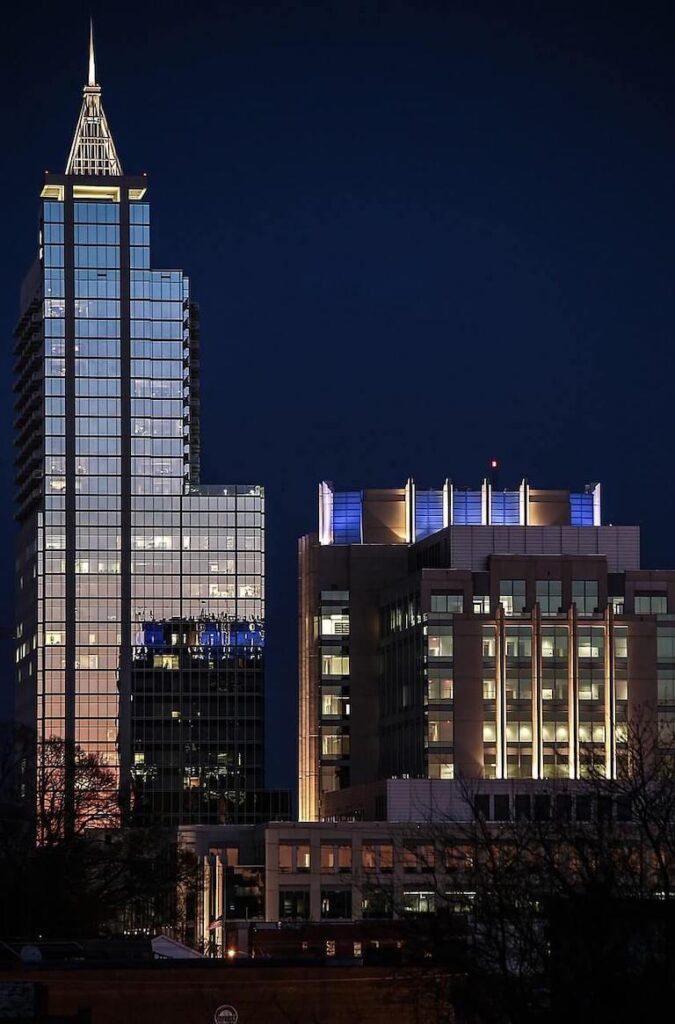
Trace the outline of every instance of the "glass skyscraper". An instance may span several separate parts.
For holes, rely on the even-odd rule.
[[[199,332],[188,279],[181,270],[151,270],[147,178],[124,174],[103,112],[91,40],[88,83],[65,174],[47,173],[42,191],[38,257],[23,286],[16,350],[17,519],[18,717],[37,732],[37,792],[41,785],[40,748],[50,736],[65,739],[66,762],[75,746],[100,755],[116,776],[123,818],[170,823],[269,818],[263,795],[264,500],[261,486],[203,486],[199,478]],[[75,782],[65,763],[65,796],[76,814]]]

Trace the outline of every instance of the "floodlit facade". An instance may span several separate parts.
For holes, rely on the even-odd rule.
[[[300,540],[300,703],[299,771],[301,820],[373,813],[373,797],[362,788],[387,779],[580,779],[595,767],[611,778],[625,749],[630,720],[656,724],[664,743],[673,730],[675,708],[675,572],[641,570],[638,527],[602,525],[599,484],[575,492],[535,490],[525,482],[511,491],[497,491],[486,481],[477,490],[459,490],[447,482],[436,490],[420,490],[411,482],[399,489],[340,492],[323,483],[319,491],[319,533]]]
[[[91,43],[88,81],[65,174],[47,173],[41,194],[38,256],[23,286],[16,338],[16,418],[18,685],[18,717],[36,729],[38,746],[55,735],[100,756],[116,777],[124,813],[132,814],[138,789],[144,817],[163,822],[237,820],[238,807],[252,803],[241,794],[263,786],[264,494],[260,485],[202,486],[199,474],[199,327],[188,279],[180,269],[152,269],[147,177],[124,175],[103,110]],[[66,771],[65,797],[73,803],[73,780]],[[200,674],[199,698],[195,703],[194,678]]]

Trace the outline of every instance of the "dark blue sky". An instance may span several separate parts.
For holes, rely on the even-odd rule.
[[[0,313],[5,341],[0,358],[0,476],[3,534],[11,536],[11,339],[21,278],[34,253],[37,200],[43,169],[63,170],[79,108],[86,71],[87,18],[93,11],[104,105],[125,171],[149,173],[154,266],[186,268],[202,311],[204,482],[264,482],[268,501],[268,760],[270,783],[295,785],[296,538],[315,527],[317,481],[326,477],[342,487],[399,485],[410,475],[432,487],[449,475],[459,484],[479,483],[490,455],[499,456],[503,486],[526,476],[539,486],[575,486],[598,479],[604,483],[606,521],[642,524],[644,565],[673,566],[673,271],[675,139],[675,27],[669,4],[585,2],[254,3],[24,4],[0,39],[3,235]],[[0,613],[12,622],[13,557],[9,543],[0,554]],[[9,667],[0,709],[9,707]]]

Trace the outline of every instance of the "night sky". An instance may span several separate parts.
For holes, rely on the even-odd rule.
[[[3,548],[0,552],[0,624],[13,622],[11,342],[21,279],[35,252],[37,203],[44,168],[62,172],[81,104],[89,15],[93,12],[104,105],[125,172],[148,171],[153,267],[186,269],[202,313],[202,480],[210,483],[263,482],[267,491],[268,661],[268,782],[295,786],[297,599],[296,538],[316,526],[316,483],[331,478],[339,489],[402,485],[411,474],[421,486],[480,484],[491,455],[500,458],[500,486],[516,485],[524,475],[536,486],[580,488],[591,479],[604,483],[604,521],[641,524],[644,566],[673,567],[673,240],[675,236],[675,23],[667,3],[467,2],[242,3],[22,4],[0,39],[2,167],[0,481]],[[0,716],[10,713],[10,664],[1,677]]]

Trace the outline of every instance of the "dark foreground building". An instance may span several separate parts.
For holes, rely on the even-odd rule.
[[[340,492],[322,483],[319,498],[319,533],[300,540],[300,818],[355,814],[369,799],[350,800],[350,791],[389,778],[447,780],[455,778],[575,780],[598,770],[611,779],[626,749],[629,722],[653,724],[662,742],[671,744],[675,717],[675,571],[647,571],[640,567],[638,526],[602,526],[599,484],[578,492],[540,491],[524,482],[512,491],[495,491],[487,480],[478,491],[457,490],[448,481],[438,490],[420,490],[411,482],[399,489]]]
[[[126,816],[139,800],[141,816],[167,824],[233,814],[252,805],[245,788],[262,786],[262,719],[264,620],[264,496],[261,486],[204,486],[199,477],[199,318],[183,271],[151,269],[147,177],[124,174],[102,106],[91,44],[88,82],[65,174],[47,173],[41,195],[37,257],[24,283],[16,339],[16,407],[18,718],[37,733],[38,790],[42,744],[52,736],[100,757],[113,774]],[[68,755],[64,767],[64,797],[74,814],[74,781]],[[215,622],[228,644],[203,640],[206,619]]]
[[[41,991],[33,996],[26,994],[25,1001],[47,1006],[50,1016],[22,1017],[21,1024],[31,1021],[52,1021],[56,1024],[117,1024],[122,1020],[135,1024],[212,1024],[287,1024],[291,1021],[327,1024],[384,1024],[395,1019],[398,1024],[446,1024],[446,1008],[438,1002],[448,989],[448,979],[436,970],[422,968],[396,972],[389,966],[282,966],[253,963],[242,965],[202,960],[198,961],[100,966],[78,964],[60,969],[41,965],[36,969],[0,973],[0,985],[32,984]]]
[[[288,793],[264,790],[264,625],[261,621],[236,622],[225,619],[201,618],[197,620],[176,619],[143,624],[142,641],[135,645],[131,673],[131,726],[133,753],[132,773],[134,797],[132,821],[146,826],[160,820],[167,825],[264,822],[289,816]]]

